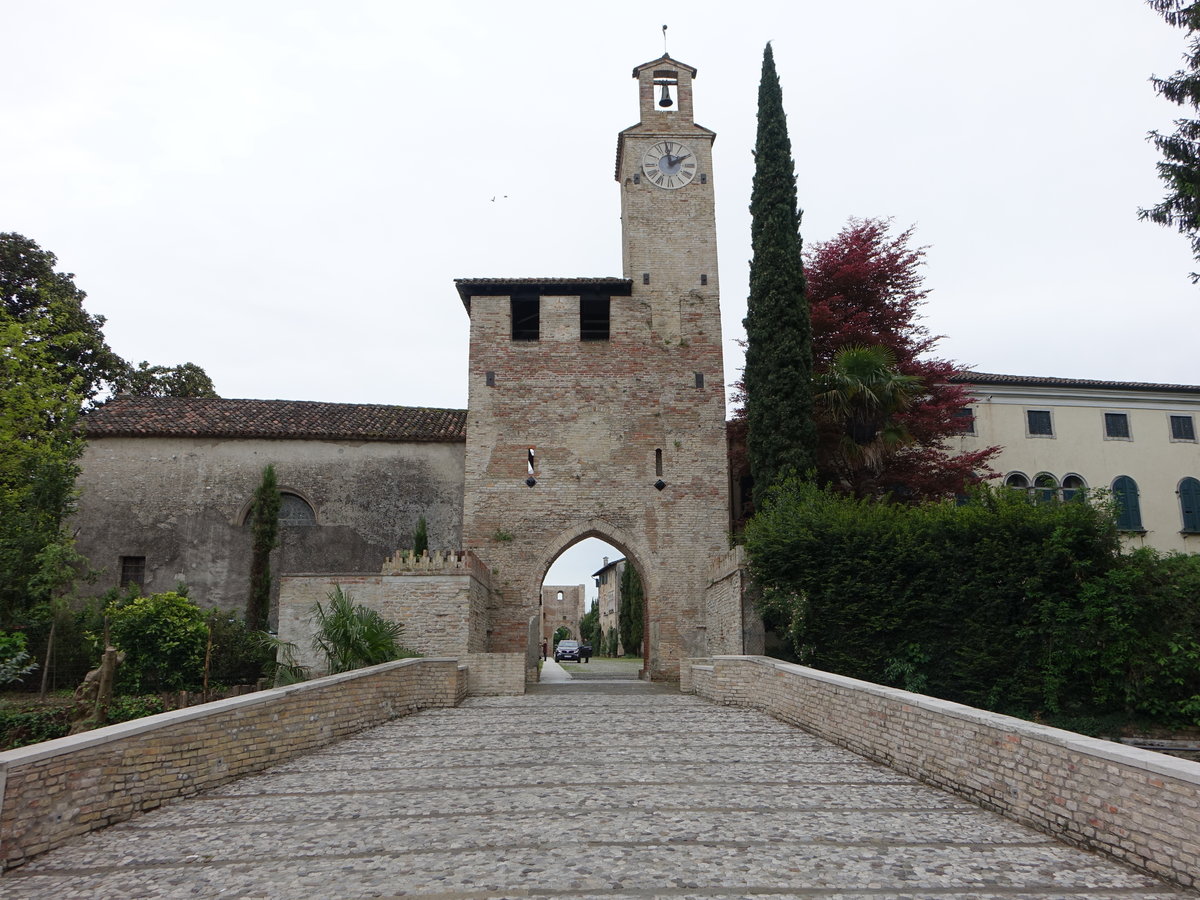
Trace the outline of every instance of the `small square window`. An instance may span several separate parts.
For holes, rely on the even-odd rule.
[[[1104,413],[1104,419],[1105,437],[1109,439],[1122,439],[1127,440],[1131,438],[1129,419],[1127,413]]]
[[[1193,442],[1196,440],[1195,433],[1195,429],[1193,417],[1189,415],[1170,415],[1171,440],[1176,441],[1188,441]]]
[[[1027,432],[1029,436],[1041,436],[1052,437],[1053,435],[1051,412],[1047,410],[1027,410]]]
[[[140,588],[145,585],[145,568],[146,558],[142,556],[120,556],[120,563],[121,571],[119,585],[125,587],[132,584]]]
[[[973,435],[976,433],[975,426],[975,415],[973,407],[963,407],[953,412],[953,418],[955,422],[960,428],[962,434],[968,434]]]

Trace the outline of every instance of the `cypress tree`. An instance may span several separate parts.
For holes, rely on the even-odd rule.
[[[255,493],[251,512],[252,552],[249,595],[247,604],[246,625],[250,630],[266,630],[268,622],[272,578],[269,559],[271,551],[278,545],[278,520],[281,498],[273,465],[268,464],[263,471],[261,482]]]
[[[1194,259],[1200,261],[1200,120],[1193,118],[1175,119],[1176,131],[1168,135],[1153,131],[1147,136],[1164,158],[1157,165],[1158,175],[1168,189],[1164,198],[1157,206],[1138,210],[1139,218],[1172,228],[1190,237]],[[1165,78],[1151,77],[1154,91],[1170,101],[1193,111],[1200,109],[1200,4],[1189,0],[1147,0],[1150,6],[1160,13],[1169,25],[1182,29],[1187,33],[1188,48],[1185,55],[1186,67]],[[1193,283],[1200,282],[1200,273],[1193,272],[1190,276]]]
[[[746,328],[747,348],[744,378],[748,432],[748,451],[756,504],[771,485],[793,471],[802,476],[815,466],[817,438],[812,406],[812,354],[810,317],[806,297],[794,167],[780,87],[770,44],[765,47],[759,92],[755,166],[750,209],[752,217],[752,254]]]

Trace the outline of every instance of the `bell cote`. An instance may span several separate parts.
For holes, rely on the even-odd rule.
[[[664,54],[660,58],[634,68],[633,77],[639,81],[640,115],[641,124],[668,131],[673,130],[673,126],[689,125],[693,122],[692,82],[697,70]]]

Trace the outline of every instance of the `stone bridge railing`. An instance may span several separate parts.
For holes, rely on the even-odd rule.
[[[719,656],[686,662],[681,668],[681,688],[718,703],[760,709],[785,722],[1073,844],[1097,850],[1187,887],[1200,887],[1200,764],[907,692],[761,657]]]
[[[7,869],[72,837],[123,820],[177,798],[186,797],[313,750],[354,733],[424,708],[456,706],[467,694],[467,671],[456,659],[413,658],[161,714],[0,753],[0,866]]]

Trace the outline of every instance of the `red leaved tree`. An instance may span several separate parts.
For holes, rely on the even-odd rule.
[[[920,268],[924,264],[925,248],[912,246],[913,227],[894,236],[889,219],[851,219],[838,235],[826,242],[810,244],[805,254],[805,271],[812,326],[814,373],[828,373],[839,351],[849,348],[880,346],[888,348],[898,374],[919,377],[923,386],[913,402],[894,414],[894,424],[909,438],[893,450],[860,465],[848,466],[838,448],[844,441],[843,425],[829,416],[819,416],[821,440],[818,456],[818,478],[858,497],[890,495],[897,499],[918,500],[950,496],[991,473],[987,464],[1000,450],[995,447],[958,453],[953,440],[967,426],[962,411],[971,403],[967,386],[950,383],[950,377],[961,369],[955,363],[929,355],[939,340],[920,321],[919,311],[928,294]],[[731,444],[744,429],[738,421],[731,423]],[[735,467],[740,454],[734,449],[730,456]]]

